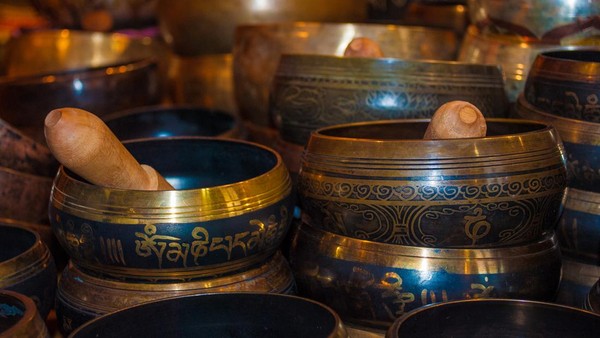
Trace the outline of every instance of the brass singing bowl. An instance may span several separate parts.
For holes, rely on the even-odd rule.
[[[178,280],[187,276],[198,278],[231,272],[260,262],[277,250],[290,226],[294,205],[290,175],[278,154],[270,148],[239,140],[202,137],[173,137],[124,141],[126,147],[138,161],[149,165],[162,174],[177,190],[157,191],[143,191],[106,188],[88,183],[62,167],[55,178],[50,199],[49,214],[55,235],[69,256],[80,266],[114,276],[144,278],[151,280]]]
[[[568,182],[568,186],[575,189],[600,193],[600,149],[598,146],[598,140],[600,136],[600,124],[593,122],[573,119],[552,114],[537,108],[530,103],[522,93],[518,99],[515,109],[518,116],[527,119],[536,120],[551,125],[557,130],[564,145],[567,160]]]
[[[4,167],[0,167],[0,217],[9,218],[36,223],[47,223],[48,217],[48,200],[52,186],[52,177],[36,175],[13,169]]]
[[[270,98],[270,113],[278,122],[280,134],[284,140],[302,145],[308,141],[311,132],[319,128],[344,123],[390,119],[429,118],[443,104],[450,101],[459,100],[471,102],[487,117],[507,117],[509,107],[500,68],[494,65],[470,64],[450,61],[410,60],[391,58],[356,58],[325,55],[288,55],[282,56],[274,78]]]
[[[42,318],[46,318],[54,303],[57,273],[53,258],[48,248],[41,240],[39,234],[27,228],[8,224],[0,224],[0,265],[0,288],[14,291],[22,294],[34,300]]]
[[[528,102],[544,112],[573,119],[583,120],[593,122],[600,123],[600,111],[597,107],[600,95],[600,48],[593,49],[589,47],[566,48],[543,52],[538,54],[529,71],[524,89],[524,94]]]
[[[598,279],[600,275],[600,266],[596,263],[582,262],[567,255],[563,255],[562,264],[562,276],[560,286],[556,298],[554,302],[564,305],[590,310],[586,305],[588,295],[591,289]]]
[[[478,298],[504,298],[552,301],[558,289],[561,275],[561,259],[558,243],[553,235],[534,243],[501,248],[483,249],[452,249],[417,247],[387,244],[350,238],[322,230],[303,222],[293,237],[289,260],[297,283],[299,295],[319,301],[333,308],[345,322],[368,327],[387,329],[395,319],[415,309],[431,303]]]
[[[0,337],[4,338],[19,337],[46,338],[51,337],[44,321],[41,317],[33,300],[26,296],[17,292],[6,290],[0,290],[0,306],[1,310],[0,321]]]
[[[459,301],[430,305],[414,311],[399,319],[389,328],[385,338],[410,337],[420,338],[439,336],[462,337],[491,337],[495,336],[516,337],[548,337],[552,338],[593,336],[597,334],[597,328],[600,323],[600,315],[579,309],[546,302],[502,299],[479,299]]]
[[[341,235],[378,242],[423,247],[485,247],[514,245],[537,241],[556,227],[566,186],[566,174],[564,150],[555,129],[543,123],[513,119],[487,119],[487,136],[482,138],[427,140],[422,139],[430,120],[393,120],[347,124],[323,128],[313,132],[305,149],[297,184],[300,205],[316,226]]]
[[[95,112],[98,116],[143,105],[157,104],[162,99],[161,80],[159,61],[156,56],[155,43],[150,39],[136,39],[122,34],[63,30],[41,30],[27,33],[10,40],[6,46],[5,57],[0,66],[0,101],[4,103],[0,108],[0,117],[40,143],[44,143],[43,122],[47,113],[58,106],[72,106]]]
[[[195,56],[203,54],[210,54],[231,53],[233,46],[235,27],[244,24],[269,23],[299,21],[332,22],[364,22],[367,18],[367,0],[330,0],[325,2],[318,0],[273,0],[269,1],[255,0],[228,0],[224,1],[196,0],[182,0],[174,2],[167,0],[158,0],[157,12],[159,24],[163,38],[176,54],[187,56]]]
[[[247,24],[238,26],[235,31],[233,50],[233,69],[235,98],[243,118],[261,126],[273,126],[274,122],[269,115],[269,91],[282,54],[309,54],[342,56],[350,41],[357,36],[371,39],[379,45],[385,57],[407,59],[455,60],[460,42],[455,32],[451,30],[412,26],[405,26],[385,24],[295,22],[275,23]]]
[[[289,265],[281,253],[277,253],[272,257],[268,258],[264,263],[250,269],[223,276],[219,276],[195,281],[183,281],[168,283],[153,283],[145,281],[122,281],[95,275],[80,268],[74,263],[70,263],[63,271],[57,290],[56,312],[60,330],[65,336],[80,326],[93,319],[108,313],[151,301],[185,295],[232,292],[260,292],[286,294],[295,294],[295,283]]]
[[[600,279],[591,287],[586,299],[585,308],[586,309],[595,313],[600,314]]]
[[[600,194],[598,193],[569,188],[568,187],[566,200],[564,204],[564,210],[561,216],[557,230],[558,239],[561,245],[561,249],[563,253],[587,263],[592,264],[600,264]]]

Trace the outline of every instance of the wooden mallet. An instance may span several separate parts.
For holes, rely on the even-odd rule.
[[[485,119],[483,115],[479,109],[471,103],[463,101],[451,101],[440,106],[433,115],[424,135],[423,139],[440,139],[463,138],[486,137],[487,127]]]

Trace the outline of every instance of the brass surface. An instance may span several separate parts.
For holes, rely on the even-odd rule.
[[[0,332],[0,338],[50,338],[50,334],[43,319],[41,317],[33,300],[25,295],[13,291],[5,290],[0,290],[0,300],[4,306],[14,306],[22,310],[23,310],[23,315],[15,324],[9,327],[4,327]],[[4,313],[0,317],[7,317]]]
[[[23,228],[19,226],[3,225],[3,227],[8,227],[21,228],[24,232],[28,232],[33,240],[32,244],[29,248],[13,258],[0,262],[0,288],[8,287],[24,281],[38,274],[52,262],[52,257],[48,248],[41,240],[40,236],[37,232]]]

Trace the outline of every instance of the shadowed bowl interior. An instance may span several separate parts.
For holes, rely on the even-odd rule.
[[[50,337],[46,325],[40,315],[33,300],[26,296],[17,292],[6,290],[0,290],[0,337]]]

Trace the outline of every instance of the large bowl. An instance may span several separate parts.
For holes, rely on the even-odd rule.
[[[32,338],[48,338],[51,337],[44,321],[41,317],[33,300],[26,296],[16,292],[5,290],[0,290],[0,337],[7,338],[15,337]]]
[[[58,107],[70,106],[88,110],[100,116],[112,112],[144,105],[158,104],[162,97],[160,69],[153,42],[146,39],[134,39],[123,34],[61,30],[41,30],[21,35],[8,42],[5,58],[1,66],[3,75],[0,79],[0,117],[41,143],[45,142],[43,131],[44,119],[48,112]]]
[[[474,0],[468,0],[468,6],[472,23],[487,31],[500,31],[505,33],[547,42],[558,44],[566,40],[581,39],[588,37],[594,33],[593,29],[600,14],[600,3],[596,1],[584,0]]]
[[[227,112],[197,106],[183,105],[175,105],[171,106],[147,106],[105,115],[103,120],[112,132],[122,141],[141,138],[184,136],[204,136],[228,138],[243,138],[243,125],[240,119]]]
[[[600,49],[579,48],[575,49],[571,49],[547,51],[538,54],[528,74],[524,90],[527,101],[544,112],[569,118],[595,122],[600,122]]]
[[[26,295],[35,301],[39,312],[42,318],[46,318],[54,303],[57,274],[56,267],[52,256],[48,248],[41,240],[39,235],[35,232],[26,228],[5,224],[0,224],[0,268],[0,288],[14,291]]]
[[[425,247],[483,247],[515,245],[539,240],[547,232],[555,228],[559,218],[566,185],[566,173],[564,151],[554,128],[542,123],[512,119],[487,119],[488,136],[483,138],[428,140],[422,139],[429,120],[395,120],[339,125],[320,129],[312,134],[305,151],[297,183],[300,205],[315,225],[340,235],[386,243]]]
[[[95,337],[116,337],[152,335],[164,337],[192,337],[201,334],[207,337],[278,337],[301,338],[305,337],[324,338],[347,337],[346,331],[338,315],[325,305],[295,296],[263,293],[221,293],[178,297],[139,305],[109,314],[92,321],[76,330],[70,337],[74,338]]]
[[[448,30],[422,27],[379,24],[297,22],[281,23],[241,25],[236,28],[233,50],[233,69],[235,97],[243,118],[256,124],[264,126],[274,126],[268,111],[269,91],[282,54],[309,54],[342,56],[348,44],[356,37],[367,37],[379,44],[384,55],[390,58],[410,59],[455,60],[459,45],[459,40],[455,32]]]
[[[576,337],[588,337],[595,336],[600,322],[600,315],[579,309],[545,302],[538,302],[518,300],[494,299],[467,300],[427,306],[414,311],[395,322],[386,334],[386,338],[407,337],[413,337],[417,338],[438,336],[459,337],[545,337],[551,338]]]
[[[492,249],[449,249],[414,247],[387,244],[355,239],[334,234],[303,223],[299,228],[293,240],[290,255],[290,263],[295,276],[299,294],[331,306],[345,322],[386,329],[397,318],[412,310],[431,303],[477,298],[507,298],[552,301],[558,288],[561,274],[561,259],[558,244],[554,235],[532,244]]]
[[[99,277],[80,269],[73,263],[69,264],[63,271],[57,290],[56,312],[60,330],[66,336],[73,330],[93,319],[102,315],[136,305],[155,300],[191,294],[221,293],[226,292],[262,292],[288,294],[295,294],[295,283],[288,263],[280,253],[276,253],[274,257],[268,259],[260,265],[247,270],[220,277],[211,278],[195,281],[182,281],[169,283],[130,282],[109,279],[103,276]]]
[[[176,54],[188,56],[196,56],[202,54],[210,54],[231,53],[233,46],[235,27],[244,24],[267,23],[293,21],[339,22],[360,22],[367,19],[367,0],[330,0],[325,2],[318,0],[226,0],[222,1],[202,0],[180,0],[175,2],[168,0],[159,0],[157,10],[162,36]]]
[[[52,185],[52,178],[47,176],[40,176],[4,167],[0,167],[0,217],[5,218],[10,218],[29,222],[40,223],[47,223],[48,217],[48,201]]]
[[[568,188],[566,201],[564,205],[564,211],[562,215],[557,229],[557,233],[562,252],[574,258],[593,264],[600,265],[600,194],[597,193]]]
[[[554,302],[564,305],[586,309],[586,301],[591,288],[600,276],[600,266],[596,264],[592,264],[581,262],[566,255],[563,255],[562,264],[562,277],[558,293]]]
[[[150,279],[180,279],[188,275],[196,277],[234,271],[261,261],[275,252],[283,240],[290,225],[294,206],[294,196],[290,176],[279,155],[271,149],[255,144],[242,141],[200,137],[145,139],[125,142],[127,148],[139,162],[150,165],[163,175],[177,190],[159,191],[142,191],[106,188],[87,183],[63,168],[57,174],[50,199],[50,220],[57,238],[70,257],[82,267],[115,275],[146,277]]]
[[[516,112],[522,118],[535,120],[552,125],[558,132],[563,143],[567,159],[568,181],[568,186],[575,189],[600,193],[600,149],[598,140],[600,139],[600,124],[592,122],[577,120],[550,114],[537,108],[528,102],[523,93],[519,98],[516,105]]]
[[[497,66],[443,61],[408,60],[388,58],[356,58],[320,55],[283,55],[276,73],[271,94],[271,114],[280,122],[280,135],[284,140],[302,145],[307,142],[311,132],[319,128],[344,123],[387,119],[412,118],[429,118],[442,104],[455,100],[467,101],[477,106],[486,117],[506,117],[509,109],[501,71]]]

